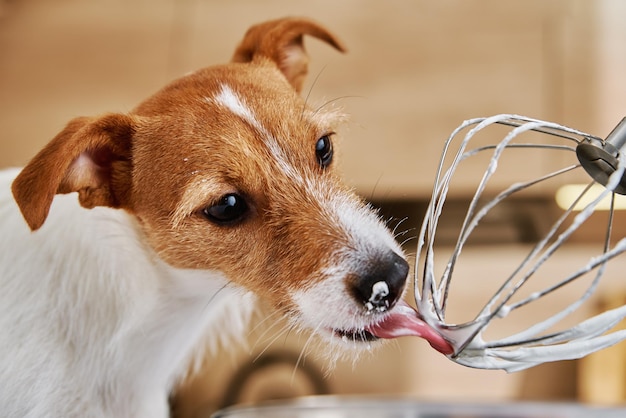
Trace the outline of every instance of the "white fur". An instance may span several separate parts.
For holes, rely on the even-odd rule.
[[[220,92],[215,98],[215,102],[227,108],[234,114],[238,116],[249,125],[256,130],[259,135],[263,138],[270,154],[282,171],[294,181],[301,183],[305,182],[303,181],[300,171],[295,169],[293,165],[289,163],[286,153],[275,138],[271,134],[258,120],[251,109],[245,102],[231,87],[226,84],[222,84]]]
[[[364,265],[377,254],[392,250],[399,254],[403,253],[400,247],[374,213],[361,206],[356,205],[353,201],[340,194],[330,196],[326,206],[330,216],[334,218],[350,239],[350,246],[341,250],[330,257],[328,263],[321,273],[322,279],[316,284],[295,292],[294,300],[301,314],[296,320],[305,324],[310,328],[327,335],[334,329],[357,330],[371,324],[372,319],[363,315],[363,306],[358,304],[345,294],[345,275],[362,271]],[[316,195],[322,195],[321,191]]]
[[[189,368],[205,335],[210,334],[214,340],[224,333],[215,327],[221,315],[228,315],[229,335],[243,335],[245,325],[254,304],[251,295],[229,284],[219,272],[178,270],[164,264],[143,243],[134,219],[123,211],[104,208],[86,210],[80,207],[75,195],[56,196],[45,226],[31,234],[10,194],[10,185],[18,170],[0,171],[0,329],[0,414],[4,417],[80,417],[159,418],[168,416],[167,395],[172,386]]]
[[[265,130],[255,117],[250,109],[237,94],[233,91],[231,87],[226,84],[222,84],[221,87],[220,92],[215,99],[217,103],[229,109],[231,112],[240,117],[260,132],[266,131]]]

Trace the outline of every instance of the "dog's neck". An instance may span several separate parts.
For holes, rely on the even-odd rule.
[[[138,370],[126,369],[129,379],[136,380],[138,372],[145,380],[137,386],[171,387],[183,372],[193,369],[197,362],[201,361],[205,349],[215,349],[231,337],[245,335],[245,325],[254,305],[251,294],[247,293],[227,282],[219,272],[179,270],[166,265],[159,260],[155,264],[155,278],[160,284],[158,291],[146,298],[144,306],[135,306],[136,319],[127,328],[119,331],[120,343],[119,348]],[[224,329],[223,323],[228,323],[228,330]],[[126,364],[119,364],[120,368],[125,368]],[[198,344],[204,339],[204,343]]]
[[[170,391],[185,374],[199,367],[207,350],[215,352],[218,347],[227,343],[233,338],[240,338],[246,335],[245,329],[255,305],[254,296],[229,282],[221,273],[216,271],[182,270],[169,266],[154,255],[139,262],[150,264],[154,277],[128,277],[128,279],[145,283],[152,280],[158,282],[158,286],[146,286],[140,299],[136,295],[132,306],[126,307],[132,310],[131,320],[118,329],[112,341],[110,352],[117,360],[114,364],[118,371],[112,374],[124,387],[134,386],[137,393],[135,399],[152,399],[156,403],[166,398],[162,392],[165,387]],[[111,271],[112,275],[119,277],[123,272]],[[153,407],[149,403],[138,407],[149,409]],[[141,231],[135,228],[135,236],[141,236]],[[145,257],[144,253],[137,251],[137,257]],[[136,223],[129,216],[129,222],[136,227]],[[121,405],[127,403],[123,398]]]
[[[64,382],[57,390],[69,394],[90,392],[86,399],[100,399],[102,408],[112,416],[166,416],[168,390],[201,360],[206,348],[217,347],[224,338],[245,335],[245,326],[255,304],[251,296],[227,281],[219,272],[177,269],[167,265],[146,248],[139,225],[132,216],[121,210],[102,208],[87,211],[76,205],[75,195],[57,196],[55,206],[50,215],[53,220],[32,236],[32,240],[18,239],[22,235],[31,235],[24,224],[18,221],[17,209],[3,219],[4,226],[12,225],[11,241],[4,244],[16,246],[14,254],[24,254],[25,260],[3,260],[4,265],[30,265],[34,271],[19,282],[10,300],[0,294],[0,303],[8,305],[18,300],[19,317],[39,316],[47,321],[46,327],[63,336],[63,349],[59,350],[58,343],[34,334],[28,339],[44,356],[25,360],[24,365],[47,361],[65,366],[53,370],[55,381]],[[0,320],[7,332],[7,344],[14,340],[11,325]],[[77,403],[73,408],[86,408],[84,416],[89,416],[95,406]],[[38,250],[35,254],[19,245],[36,245]],[[69,412],[58,405],[59,416],[65,416]],[[62,222],[67,217],[73,219],[72,223]],[[57,297],[50,298],[53,288]],[[225,333],[223,323],[229,323]],[[78,280],[66,280],[75,276]]]

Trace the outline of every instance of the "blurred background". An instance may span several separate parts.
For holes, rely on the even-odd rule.
[[[316,103],[335,99],[352,117],[342,132],[341,168],[348,182],[379,208],[387,219],[408,219],[401,227],[410,230],[420,224],[430,193],[443,141],[465,119],[509,112],[553,121],[604,137],[626,113],[626,3],[619,0],[484,0],[346,1],[230,0],[0,0],[0,167],[21,166],[73,117],[113,111],[126,112],[172,79],[204,66],[226,62],[249,25],[287,15],[305,16],[318,20],[343,39],[349,50],[345,56],[314,40],[305,41],[311,57],[310,78],[305,89]],[[312,352],[299,360],[306,337],[292,336],[271,342],[272,337],[253,335],[247,347],[229,347],[220,359],[207,361],[212,366],[183,383],[171,400],[177,417],[202,417],[225,404],[320,393],[402,395],[425,401],[474,401],[547,400],[622,403],[626,394],[623,346],[582,361],[559,362],[512,374],[468,369],[454,364],[417,339],[401,339],[355,361],[342,361],[326,376],[327,364]],[[469,276],[481,281],[465,281],[465,298],[458,307],[480,295],[482,282],[501,279],[512,265],[507,261],[525,251],[530,231],[540,230],[556,210],[553,188],[521,199],[491,222],[479,242],[467,249]],[[597,295],[597,307],[623,303],[622,292],[610,291]],[[567,263],[595,242],[593,237],[583,235],[575,253],[563,254],[557,262]],[[551,164],[539,154],[523,161],[517,170],[533,170]],[[450,211],[468,198],[461,192],[450,196]],[[481,177],[483,168],[472,174]]]

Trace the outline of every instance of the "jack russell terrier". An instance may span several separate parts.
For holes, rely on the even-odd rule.
[[[21,170],[0,171],[0,412],[6,417],[168,417],[168,394],[207,345],[225,335],[245,335],[246,322],[258,297],[283,314],[295,326],[318,334],[332,344],[353,349],[377,339],[411,335],[421,336],[440,352],[450,353],[450,345],[402,300],[409,268],[397,243],[373,210],[338,179],[333,162],[335,128],[341,115],[323,108],[310,109],[299,95],[308,67],[302,36],[311,35],[344,52],[343,44],[322,26],[305,19],[286,18],[252,26],[235,52],[231,63],[206,68],[174,81],[128,113],[75,118]]]

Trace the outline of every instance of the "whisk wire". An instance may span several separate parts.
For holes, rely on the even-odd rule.
[[[611,345],[626,338],[626,331],[617,331],[604,335],[626,316],[626,306],[597,315],[570,328],[546,333],[579,308],[596,290],[609,261],[626,251],[626,239],[621,240],[611,249],[616,188],[624,187],[625,156],[620,153],[609,154],[610,147],[600,153],[603,159],[615,165],[603,170],[600,178],[595,174],[599,169],[588,170],[595,162],[581,159],[578,149],[584,143],[586,156],[595,155],[590,146],[606,147],[605,141],[577,130],[553,123],[515,115],[498,115],[488,118],[479,118],[467,120],[454,130],[446,141],[437,170],[432,195],[419,234],[416,263],[423,263],[422,268],[415,268],[415,297],[422,318],[438,329],[456,348],[449,358],[470,367],[505,369],[511,371],[519,370],[548,361],[577,358]],[[473,232],[490,211],[512,195],[582,167],[595,180],[583,191],[514,269],[472,320],[459,324],[446,324],[445,319],[455,267],[464,248]],[[520,290],[572,236],[579,227],[591,217],[600,201],[610,196],[610,210],[600,256],[591,259],[587,264],[553,284],[511,303],[512,299]],[[452,179],[461,162],[486,151],[492,151],[491,157],[470,201],[452,252],[439,279],[435,278],[435,244],[439,220],[442,215]],[[512,184],[483,205],[479,204],[505,150],[522,148],[563,151],[576,156],[579,161],[533,179]],[[493,341],[483,341],[484,332],[491,322],[558,290],[592,272],[596,273],[578,298],[556,313],[516,334]],[[477,134],[493,124],[513,127],[499,143],[481,146],[468,150],[468,144]],[[519,136],[528,131],[533,131],[576,144],[530,143],[512,142]],[[606,189],[590,202],[577,214],[572,213],[594,183],[601,181]],[[446,169],[446,162],[454,141],[467,128],[466,132]]]

